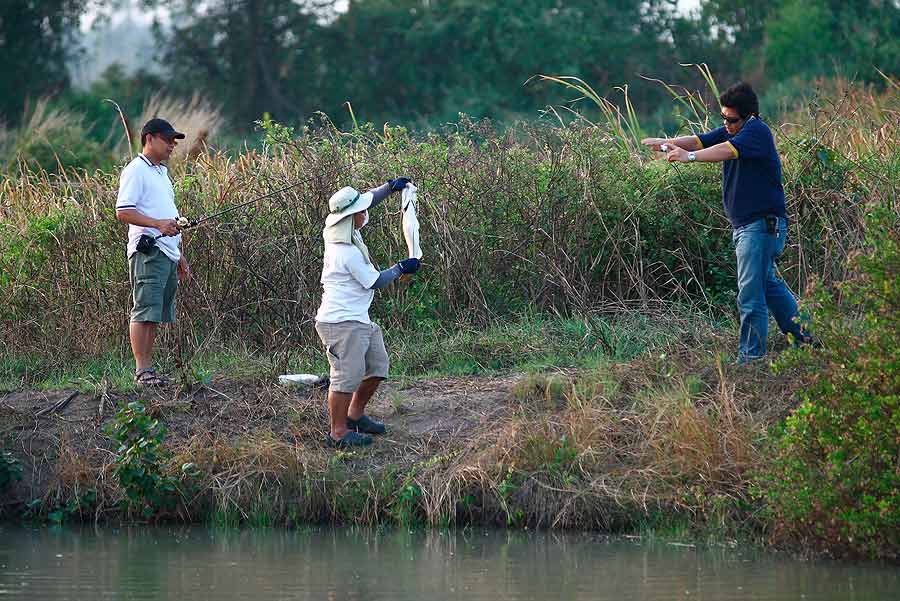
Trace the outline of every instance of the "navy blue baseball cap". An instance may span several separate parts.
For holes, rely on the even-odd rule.
[[[153,118],[146,123],[143,127],[141,133],[142,139],[145,135],[152,134],[162,134],[168,138],[181,139],[185,139],[185,134],[177,131],[174,128],[168,121],[160,118]]]

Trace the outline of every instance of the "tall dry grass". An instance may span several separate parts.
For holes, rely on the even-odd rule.
[[[331,192],[348,183],[365,190],[401,173],[412,177],[420,188],[424,267],[411,287],[397,286],[380,293],[373,310],[376,318],[401,331],[423,319],[481,327],[496,318],[533,310],[569,314],[634,311],[660,315],[673,305],[700,313],[721,314],[733,311],[733,260],[728,225],[721,212],[719,168],[633,160],[613,141],[614,131],[581,123],[567,126],[522,125],[499,134],[488,123],[463,120],[443,133],[414,138],[401,129],[340,131],[325,122],[295,138],[275,127],[264,151],[250,150],[236,156],[206,151],[173,159],[171,169],[181,212],[196,217],[298,182],[299,186],[185,234],[184,247],[195,277],[179,294],[180,324],[161,345],[170,349],[175,335],[192,351],[236,343],[269,353],[317,347],[311,323],[320,298],[321,230]],[[55,360],[125,349],[124,329],[130,304],[122,227],[113,217],[118,173],[65,172],[59,176],[37,171],[0,183],[0,344],[17,353],[36,353]],[[843,277],[846,258],[864,239],[863,213],[872,203],[896,207],[899,159],[882,149],[897,144],[897,97],[859,90],[851,103],[837,103],[826,124],[811,119],[785,127],[778,140],[784,159],[792,241],[779,267],[794,289],[801,292],[808,277],[815,274],[830,283]],[[376,262],[384,267],[403,257],[404,249],[396,197],[375,211],[365,234]],[[845,131],[845,136],[812,138],[819,131]],[[216,121],[197,118],[198,127],[216,127]]]
[[[39,138],[44,138],[56,131],[71,126],[83,126],[83,118],[73,112],[60,108],[51,108],[49,98],[40,98],[30,110],[26,111],[26,118],[22,129],[30,135]]]
[[[182,99],[156,94],[147,101],[136,125],[137,127],[153,118],[161,117],[173,124],[178,131],[185,133],[186,137],[177,146],[173,155],[175,160],[182,159],[187,156],[195,157],[206,151],[207,144],[216,137],[226,121],[219,108],[206,99],[196,94],[190,99]],[[134,135],[134,139],[139,141],[139,135]]]
[[[699,369],[696,356],[684,358],[650,359],[611,365],[574,374],[546,374],[512,388],[511,399],[520,406],[515,419],[504,420],[502,429],[491,429],[449,460],[421,473],[417,480],[423,491],[426,518],[436,525],[449,514],[464,522],[471,519],[552,528],[631,529],[661,514],[697,525],[721,529],[734,528],[750,517],[743,510],[753,504],[749,489],[751,471],[763,464],[762,445],[766,431],[785,408],[789,397],[780,389],[781,400],[773,402],[762,394],[767,384],[753,374],[728,373],[719,360],[716,370]],[[458,502],[468,496],[477,497],[473,515]]]

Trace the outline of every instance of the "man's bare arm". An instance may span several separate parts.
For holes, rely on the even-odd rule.
[[[155,228],[159,230],[164,236],[176,236],[180,231],[174,219],[155,219],[147,216],[134,209],[121,209],[116,211],[116,217],[118,221],[132,225]]]
[[[645,138],[640,142],[645,145],[651,146],[653,150],[662,151],[662,145],[666,145],[670,147],[675,146],[683,149],[687,151],[694,151],[699,150],[702,146],[697,136],[692,135],[690,136],[683,136],[675,138]]]
[[[726,141],[722,143],[694,152],[694,160],[698,162],[720,162],[730,160],[737,158],[737,151],[731,143]],[[689,162],[688,151],[681,148],[671,148],[667,154],[667,160],[671,162]]]

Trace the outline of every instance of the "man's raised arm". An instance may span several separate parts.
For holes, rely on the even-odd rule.
[[[656,151],[662,151],[662,145],[678,147],[687,151],[695,151],[702,148],[699,138],[694,135],[689,136],[683,136],[675,138],[645,138],[641,140],[641,144],[649,146]]]

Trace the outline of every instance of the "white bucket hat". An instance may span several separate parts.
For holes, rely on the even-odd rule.
[[[325,226],[329,227],[339,222],[348,216],[368,209],[371,205],[374,197],[373,193],[369,192],[362,194],[354,188],[350,186],[346,186],[333,194],[329,201],[330,214],[326,218]]]

